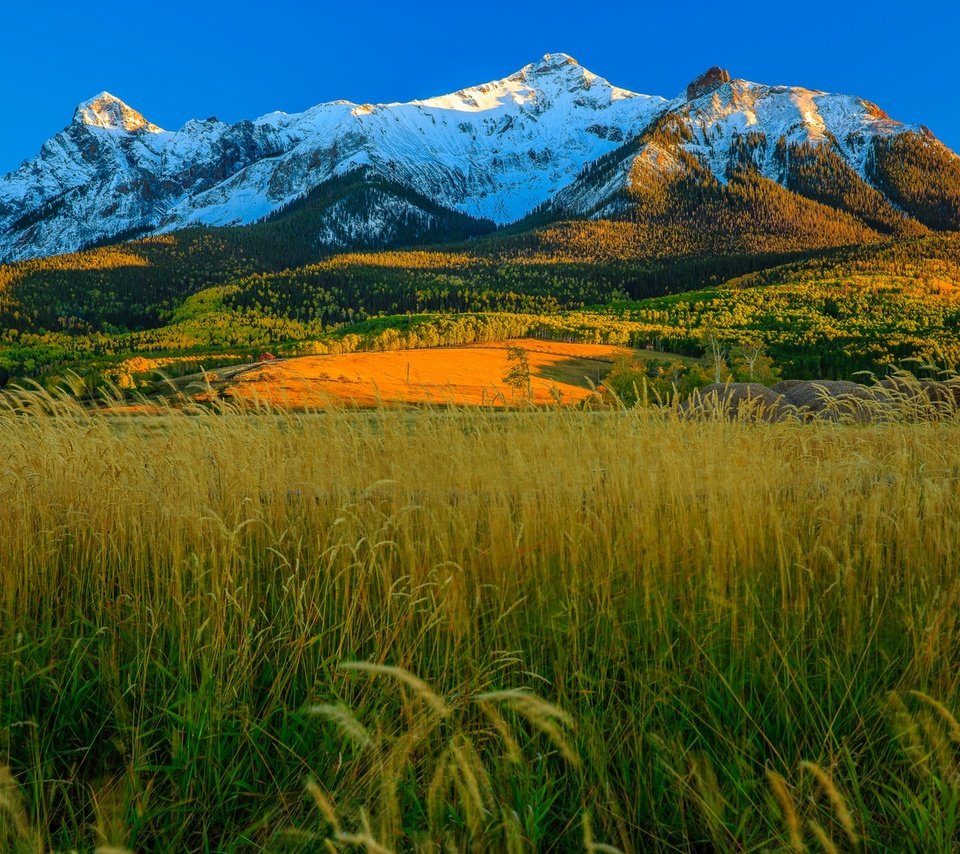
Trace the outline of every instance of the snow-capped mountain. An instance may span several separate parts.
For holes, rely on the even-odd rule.
[[[259,219],[333,177],[363,166],[460,212],[502,223],[515,221],[570,182],[584,164],[609,151],[651,122],[667,102],[616,88],[562,54],[549,55],[505,79],[440,97],[404,104],[358,105],[347,102],[326,103],[296,115],[276,113],[232,126],[215,120],[193,121],[176,133],[164,132],[107,92],[78,107],[72,125],[45,144],[39,156],[0,180],[0,258],[15,259],[67,251],[120,234],[175,230],[193,224],[246,224]]]
[[[177,132],[166,132],[106,92],[79,106],[69,127],[46,143],[38,156],[0,180],[0,261],[56,254],[124,236],[168,232],[194,225],[243,225],[262,219],[334,179],[357,171],[378,177],[460,214],[501,224],[515,222],[538,208],[569,216],[615,216],[623,210],[623,192],[633,181],[669,176],[690,156],[722,182],[743,152],[764,176],[786,184],[784,145],[805,143],[828,147],[865,182],[875,182],[870,166],[877,140],[907,133],[925,138],[922,129],[895,122],[868,101],[795,87],[767,86],[734,79],[719,69],[711,69],[674,100],[624,91],[580,66],[566,54],[549,54],[507,78],[443,96],[403,104],[359,105],[343,101],[323,104],[296,115],[276,113],[231,125],[212,119],[189,122]],[[382,194],[368,194],[377,210],[332,206],[315,234],[317,245],[346,246],[354,233],[368,239],[380,229],[391,231],[391,219],[434,221],[411,201]],[[667,122],[684,130],[668,144],[655,131]]]
[[[693,164],[724,184],[734,171],[748,167],[762,176],[789,187],[791,183],[791,152],[816,147],[837,157],[851,178],[869,186],[874,183],[873,162],[877,141],[904,135],[920,138],[951,159],[958,159],[924,128],[895,121],[874,104],[863,99],[799,87],[771,86],[731,78],[727,71],[713,67],[688,85],[686,93],[670,103],[655,123],[637,135],[632,142],[594,164],[588,164],[578,178],[553,198],[548,206],[558,214],[596,218],[617,217],[628,203],[623,192],[638,184],[662,182],[689,171]]]

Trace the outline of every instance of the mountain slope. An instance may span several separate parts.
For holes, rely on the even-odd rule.
[[[163,131],[107,93],[77,108],[72,125],[45,145],[39,157],[0,180],[0,261],[75,250],[115,234],[167,232],[195,225],[251,224],[334,177],[363,168],[474,218],[506,223],[520,218],[572,179],[581,167],[646,126],[665,106],[665,100],[620,90],[561,54],[549,55],[505,79],[437,98],[405,104],[357,105],[346,102],[324,104],[297,115],[275,114],[230,126],[214,119],[189,123],[177,134]],[[360,229],[377,227],[375,218]]]
[[[188,123],[179,134],[168,134],[106,92],[79,106],[69,127],[43,145],[39,156],[0,180],[0,258],[15,259],[71,251],[118,235],[154,231],[166,207],[185,194],[203,192],[248,165],[277,155],[276,140],[266,131],[247,121],[231,126],[212,120]]]
[[[919,132],[913,131],[875,140],[870,158],[867,163],[867,172],[878,188],[905,211],[930,228],[941,230],[960,230],[960,158],[940,142],[926,129],[921,128]]]
[[[960,158],[931,138],[909,177],[889,178],[896,155],[883,156],[889,150],[899,150],[923,130],[894,121],[875,105],[857,98],[795,87],[771,86],[731,79],[728,73],[715,67],[690,84],[687,94],[635,138],[589,165],[535,215],[541,219],[572,218],[644,220],[674,208],[677,228],[685,227],[702,237],[702,227],[723,235],[729,224],[716,222],[715,214],[695,216],[699,195],[716,196],[716,188],[751,182],[757,187],[768,185],[769,195],[779,196],[769,185],[776,184],[819,205],[793,199],[793,215],[780,224],[781,230],[793,220],[800,231],[823,228],[821,204],[835,211],[826,231],[844,231],[851,242],[861,242],[867,235],[854,236],[846,226],[865,228],[870,235],[920,236],[928,231],[924,224],[942,228],[956,228],[952,215],[914,217],[924,206],[922,201],[913,204],[903,186],[910,185],[915,195],[925,191],[960,204],[960,182],[936,193],[936,169],[948,167],[960,175]],[[749,220],[737,226],[749,231]]]
[[[196,228],[130,241],[122,245],[95,247],[79,252],[0,265],[0,329],[82,331],[149,327],[157,325],[185,298],[203,288],[258,273],[295,268],[315,262],[330,254],[329,247],[349,238],[351,247],[384,248],[411,243],[416,238],[470,238],[493,230],[493,222],[477,220],[441,206],[403,186],[358,169],[327,182],[257,224],[238,228]],[[373,211],[377,218],[376,232],[364,235],[355,228]]]
[[[565,54],[550,54],[507,78],[447,95],[403,104],[361,105],[334,101],[294,115],[276,113],[230,126],[215,119],[192,121],[174,134],[163,130],[106,92],[78,107],[71,125],[44,145],[39,156],[0,180],[0,261],[61,253],[123,237],[172,232],[195,226],[247,225],[262,220],[343,176],[361,174],[474,220],[531,225],[571,218],[647,220],[649,198],[688,194],[671,207],[684,216],[703,187],[724,222],[747,209],[734,203],[744,181],[789,218],[775,227],[804,247],[810,243],[804,235],[823,231],[824,207],[837,213],[825,232],[827,245],[876,239],[877,235],[918,236],[930,229],[960,229],[960,159],[922,128],[899,123],[867,100],[798,87],[770,86],[734,79],[720,68],[710,69],[673,100],[628,92],[583,68]],[[349,212],[337,209],[306,238],[317,248],[387,245],[398,240],[397,223],[410,243],[462,237],[457,229],[445,236],[439,219],[421,205],[371,190],[355,198]],[[750,209],[751,229],[768,229],[770,214]],[[770,185],[786,188],[790,201]]]

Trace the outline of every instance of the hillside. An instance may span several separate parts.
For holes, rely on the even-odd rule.
[[[499,81],[426,101],[376,106],[325,104],[298,116],[273,115],[232,127],[208,120],[170,135],[118,100],[103,95],[79,107],[72,125],[29,168],[0,179],[0,241],[14,257],[94,242],[88,249],[0,265],[0,382],[31,380],[57,385],[73,370],[93,386],[116,375],[118,364],[133,355],[166,358],[179,354],[230,363],[268,348],[290,354],[485,341],[530,334],[586,343],[660,345],[691,356],[702,354],[704,329],[717,327],[733,342],[759,335],[789,376],[846,376],[858,370],[888,370],[904,358],[930,359],[950,368],[959,362],[953,294],[960,279],[954,230],[960,228],[960,159],[921,127],[900,123],[866,100],[796,87],[757,85],[712,68],[671,101],[623,91],[558,53]],[[186,158],[194,165],[172,183],[149,164],[160,151],[167,171]],[[64,235],[61,220],[80,230],[91,217],[98,224],[92,233]],[[77,179],[83,186],[52,195],[52,183]]]
[[[798,378],[852,378],[859,370],[881,374],[903,366],[924,374],[937,369],[960,370],[960,236],[950,235],[853,248],[772,267],[731,279],[718,288],[656,299],[610,309],[611,315],[638,324],[654,324],[691,343],[708,330],[734,348],[738,343],[762,341],[787,376]]]
[[[460,406],[517,406],[530,402],[539,405],[576,404],[588,398],[610,370],[614,360],[632,358],[636,352],[624,347],[517,339],[512,345],[525,351],[529,368],[529,382],[513,388],[504,379],[512,365],[504,342],[490,342],[466,346],[383,352],[361,352],[300,357],[208,371],[203,377],[187,375],[173,384],[178,394],[202,400],[212,398],[297,408],[353,406],[386,406],[415,403]]]
[[[135,355],[213,366],[252,359],[265,349],[283,356],[461,345],[524,336],[568,342],[653,347],[696,357],[704,354],[704,338],[712,329],[730,348],[756,341],[763,342],[786,378],[851,378],[856,371],[886,372],[911,357],[946,368],[960,369],[960,237],[952,235],[899,241],[797,256],[732,256],[656,266],[560,262],[548,264],[438,251],[397,251],[336,256],[301,269],[240,277],[234,283],[205,288],[181,301],[159,325],[132,331],[7,331],[0,349],[0,382],[29,379],[56,386],[73,370],[95,386],[107,377],[131,385],[150,379],[147,372],[134,382],[119,365]]]

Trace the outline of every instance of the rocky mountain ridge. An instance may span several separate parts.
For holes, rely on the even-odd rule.
[[[246,225],[273,214],[334,179],[357,172],[387,181],[459,214],[500,225],[516,222],[539,210],[555,217],[617,218],[627,215],[636,186],[661,183],[695,170],[722,183],[744,168],[794,190],[790,162],[803,145],[829,152],[844,181],[883,196],[878,204],[897,209],[883,217],[912,216],[909,198],[890,182],[876,160],[892,139],[907,137],[926,174],[932,169],[922,158],[936,155],[960,171],[960,159],[923,129],[893,120],[877,106],[858,98],[795,87],[763,85],[733,78],[721,68],[710,69],[673,100],[626,91],[587,70],[566,54],[549,54],[509,77],[447,95],[401,104],[359,105],[344,101],[322,104],[299,114],[276,113],[231,125],[214,119],[189,122],[177,132],[165,131],[107,92],[78,106],[71,125],[44,145],[37,157],[0,179],[0,262],[74,251],[88,245],[197,226]],[[318,247],[349,248],[354,238],[398,231],[395,223],[437,222],[407,198],[378,191],[353,204],[341,202],[324,211],[313,238]]]

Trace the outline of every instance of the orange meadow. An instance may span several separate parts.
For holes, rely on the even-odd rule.
[[[366,406],[414,403],[501,406],[527,399],[525,395],[510,388],[502,379],[510,367],[506,346],[521,346],[528,354],[533,403],[578,403],[591,394],[591,384],[598,385],[618,357],[636,355],[637,351],[622,346],[571,344],[533,340],[506,342],[492,342],[459,347],[298,357],[236,368],[223,369],[207,373],[211,387],[222,396],[237,400],[262,401],[294,408],[346,405]]]

